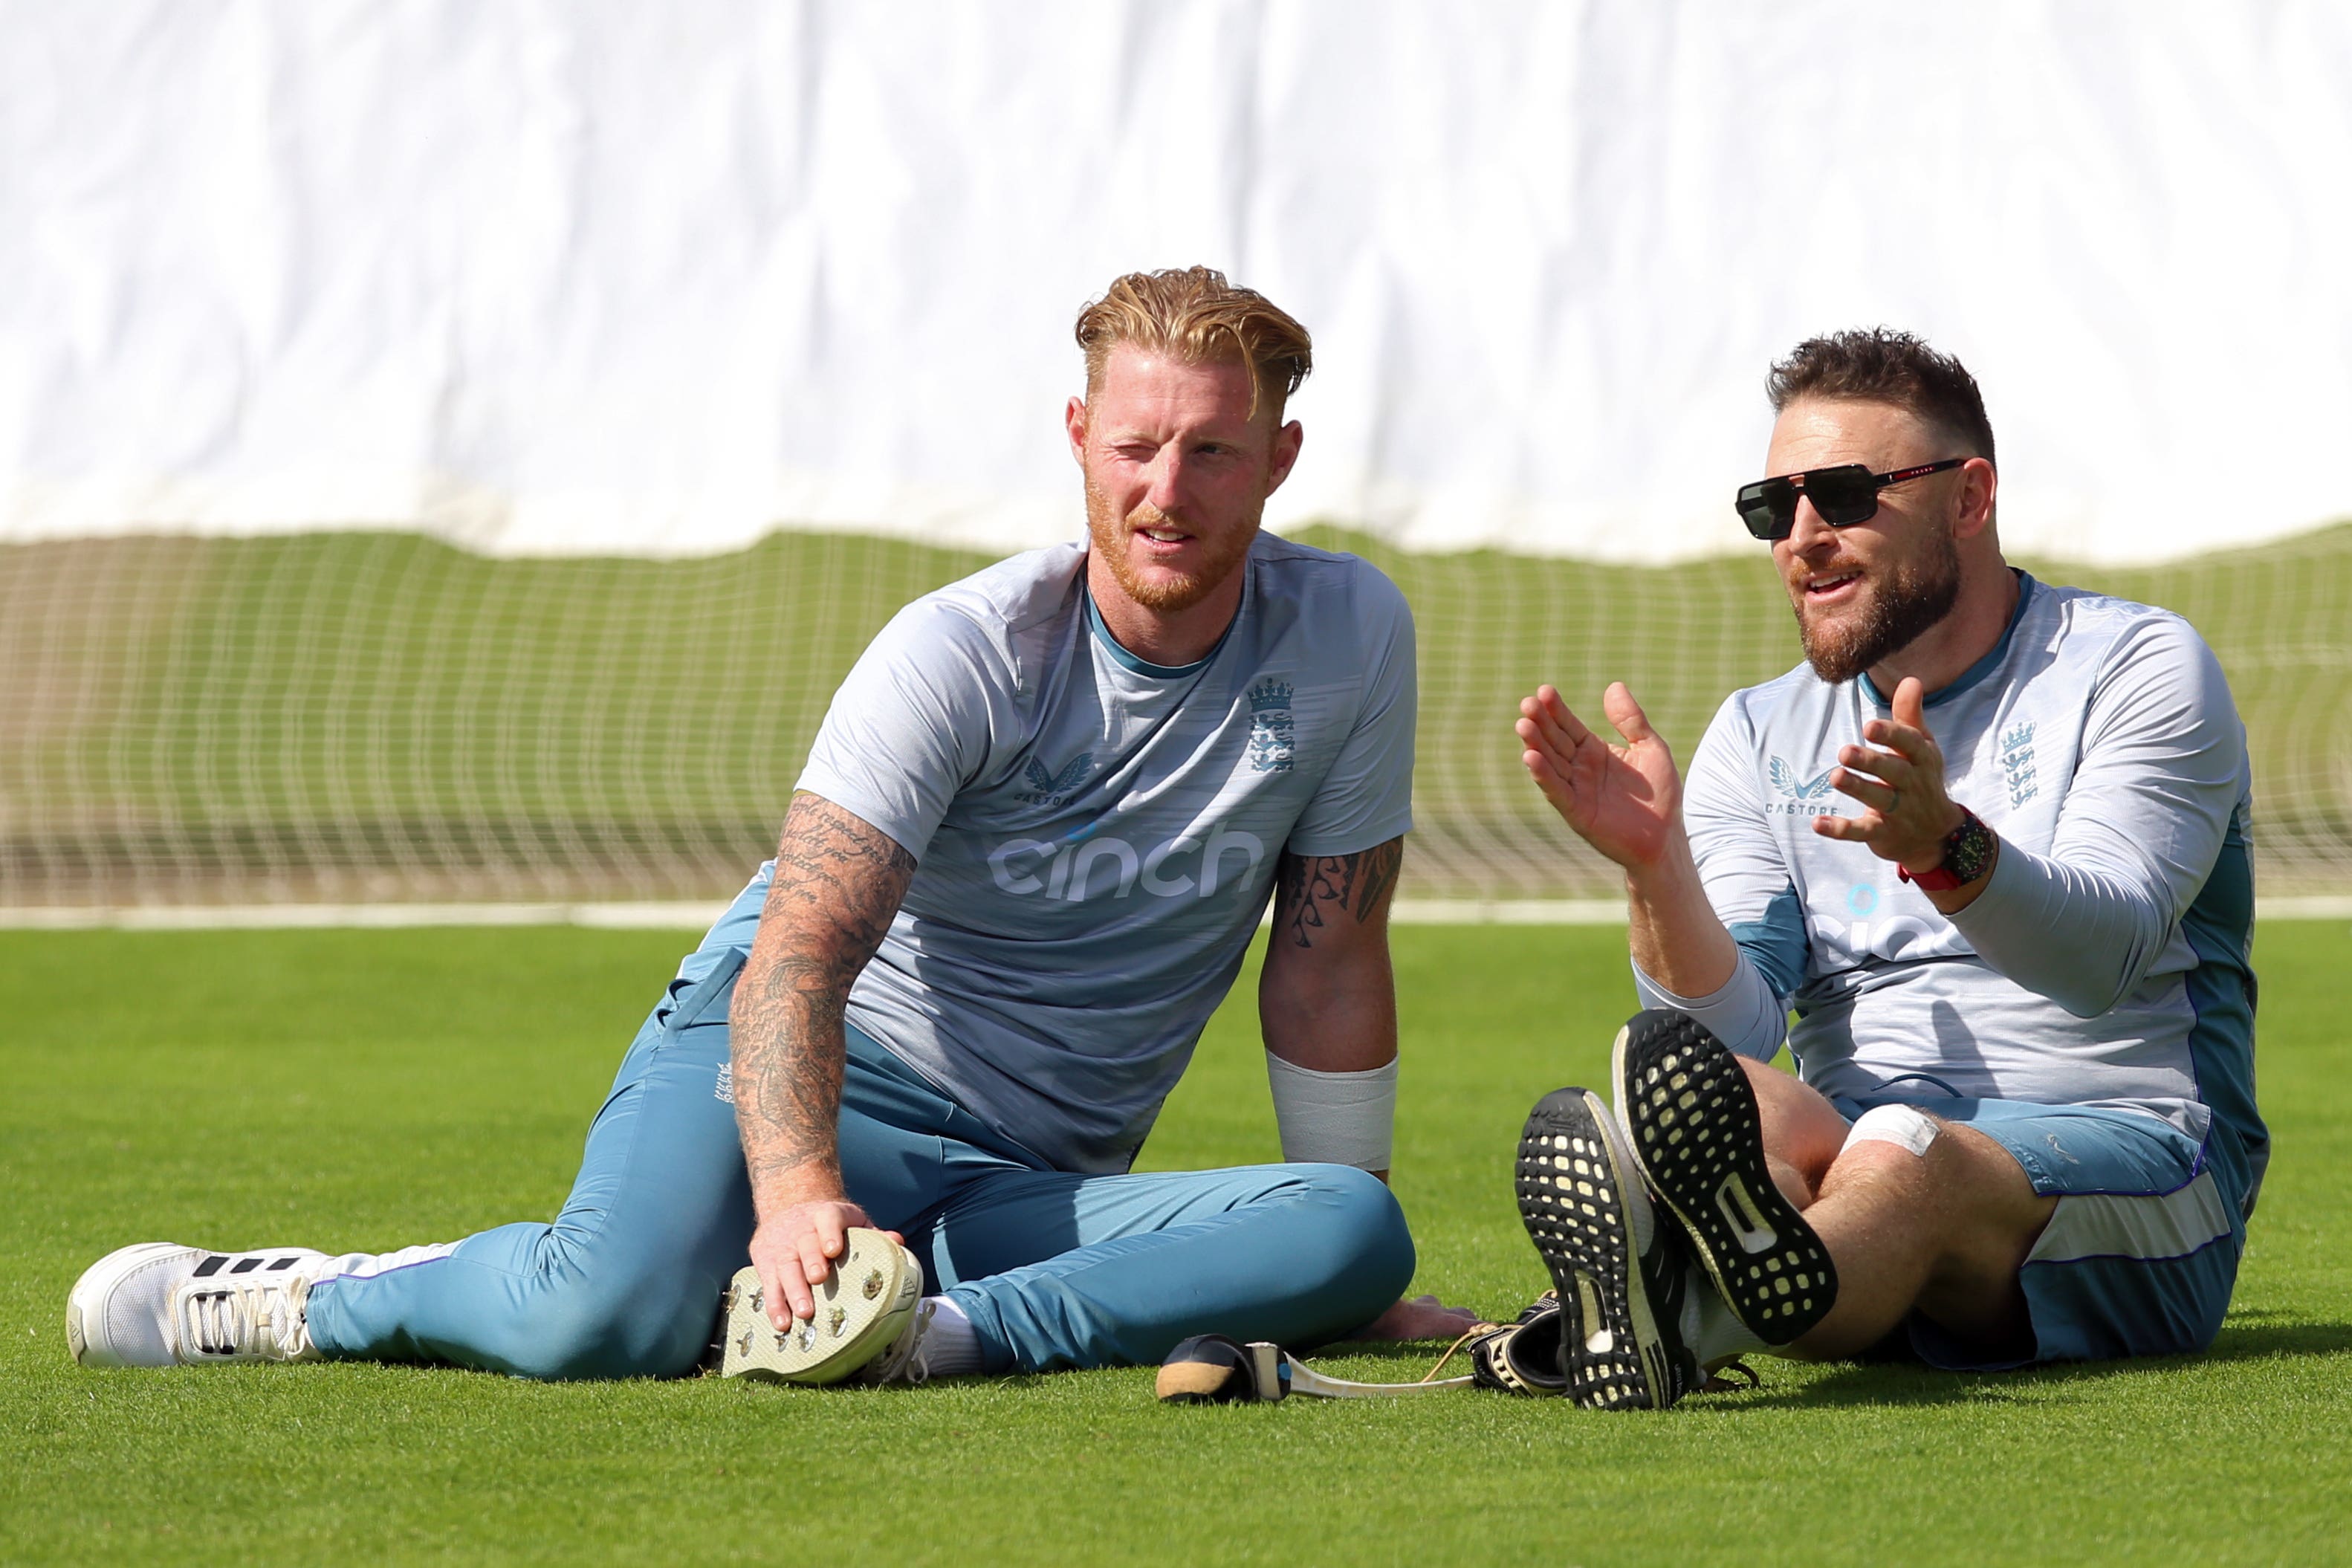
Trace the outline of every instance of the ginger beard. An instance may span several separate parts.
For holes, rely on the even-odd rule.
[[[1123,519],[1116,515],[1112,501],[1089,478],[1086,485],[1087,524],[1093,550],[1104,560],[1125,595],[1155,614],[1178,614],[1197,605],[1225,582],[1244,560],[1259,529],[1263,500],[1223,531],[1206,533],[1147,502]],[[1131,556],[1128,539],[1138,531],[1162,528],[1177,528],[1193,536],[1202,549],[1202,560],[1192,570],[1179,573],[1161,566],[1139,571]]]
[[[1923,549],[1915,558],[1892,564],[1874,581],[1862,563],[1835,562],[1807,569],[1816,579],[1848,570],[1863,575],[1868,594],[1865,602],[1843,614],[1827,610],[1809,620],[1801,584],[1790,584],[1793,607],[1807,660],[1822,681],[1839,685],[1902,651],[1949,614],[1959,594],[1961,569],[1958,548],[1948,526],[1929,526]]]

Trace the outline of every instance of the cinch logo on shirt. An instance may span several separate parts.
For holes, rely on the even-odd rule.
[[[1948,926],[1939,927],[1913,915],[1898,912],[1876,921],[1865,915],[1845,921],[1820,912],[1809,912],[1806,922],[1811,944],[1816,955],[1815,973],[1848,967],[1873,959],[1894,961],[1965,952]]]
[[[1766,802],[1766,812],[1798,816],[1815,816],[1835,815],[1839,808],[1835,803],[1822,800],[1830,794],[1832,769],[1824,770],[1811,780],[1800,780],[1795,771],[1780,757],[1774,755],[1769,759],[1769,777],[1775,790],[1785,798],[1782,802]]]
[[[1078,902],[1091,897],[1128,898],[1138,889],[1157,898],[1213,897],[1223,880],[1231,856],[1243,857],[1238,876],[1244,886],[1254,878],[1265,857],[1264,841],[1250,832],[1218,827],[1203,840],[1183,834],[1140,852],[1129,842],[1112,835],[1061,844],[1031,838],[1013,838],[992,849],[987,858],[996,886],[1011,895],[1024,896],[1042,892],[1047,899]]]

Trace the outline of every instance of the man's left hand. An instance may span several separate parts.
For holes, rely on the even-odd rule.
[[[1874,853],[1916,875],[1932,870],[1942,862],[1942,840],[1962,824],[1964,813],[1946,794],[1944,758],[1925,723],[1923,685],[1916,678],[1906,678],[1897,684],[1891,705],[1892,718],[1869,720],[1864,726],[1864,738],[1885,750],[1858,745],[1841,747],[1832,785],[1866,808],[1860,816],[1815,817],[1812,829],[1824,837],[1866,844]]]

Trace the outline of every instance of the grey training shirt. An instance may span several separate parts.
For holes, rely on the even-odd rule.
[[[1995,874],[1969,907],[1948,918],[1866,847],[1816,836],[1811,819],[1862,809],[1829,784],[1838,749],[1889,709],[1867,675],[1832,687],[1805,667],[1727,700],[1690,763],[1685,819],[1709,900],[1743,953],[1732,980],[1709,998],[1675,998],[1636,972],[1644,1004],[1692,1010],[1734,1049],[1769,1059],[1785,1037],[1806,1080],[1835,1097],[1905,1094],[1930,1106],[1940,1086],[1964,1097],[2129,1109],[2170,1121],[2231,1165],[2250,1208],[2269,1149],[2253,1095],[2250,773],[2243,731],[2218,661],[2179,616],[2125,600],[2041,584],[2021,573],[2018,608],[1997,647],[1925,703],[1927,724],[1946,757],[1948,793],[2001,837]]]
[[[1237,971],[1271,889],[1278,856],[1353,854],[1409,830],[1416,689],[1412,620],[1401,593],[1369,563],[1260,534],[1250,551],[1241,607],[1221,643],[1198,663],[1173,668],[1146,664],[1111,639],[1085,590],[1085,546],[1070,543],[1019,555],[913,602],[877,636],[838,689],[798,784],[887,833],[919,860],[903,905],[849,998],[848,1020],[996,1129],[1058,1168],[1098,1173],[1127,1168]]]

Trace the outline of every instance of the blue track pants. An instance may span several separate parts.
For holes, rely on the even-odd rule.
[[[1083,1175],[1055,1170],[994,1133],[874,1042],[851,1032],[839,1147],[848,1191],[880,1227],[901,1231],[925,1268],[927,1291],[947,1293],[971,1321],[991,1372],[1156,1363],[1180,1339],[1203,1331],[1308,1346],[1367,1322],[1400,1296],[1414,1268],[1413,1248],[1397,1202],[1379,1180],[1346,1166],[1280,1165],[1157,1174]],[[732,921],[723,921],[639,1033],[591,1131],[574,1190],[554,1223],[501,1226],[416,1261],[320,1280],[309,1298],[312,1339],[329,1357],[446,1363],[539,1378],[673,1376],[694,1371],[713,1339],[720,1293],[747,1257],[755,1219],[732,1110],[727,1008],[745,952],[719,943]]]

